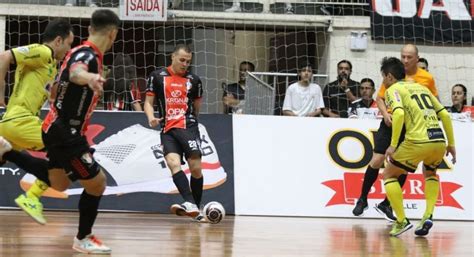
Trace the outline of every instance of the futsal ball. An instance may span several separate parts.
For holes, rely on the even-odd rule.
[[[214,202],[210,202],[205,205],[203,211],[205,216],[210,223],[215,224],[219,223],[225,216],[225,210],[223,206],[219,202],[213,201]]]

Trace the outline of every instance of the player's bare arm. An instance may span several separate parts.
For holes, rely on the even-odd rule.
[[[0,53],[0,107],[5,107],[5,77],[9,69],[10,64],[14,64],[14,60],[11,51],[7,51]]]
[[[76,84],[81,85],[88,85],[93,91],[99,95],[101,95],[103,91],[103,84],[105,83],[105,79],[99,74],[87,72],[87,65],[83,64],[78,63],[78,64],[73,65],[70,70],[70,81]]]
[[[154,127],[158,126],[162,118],[156,118],[154,115],[154,110],[153,105],[155,96],[146,95],[145,101],[144,104],[144,111],[146,115],[148,120],[149,126],[153,128]]]
[[[385,123],[389,128],[392,124],[392,116],[387,110],[384,99],[378,96],[376,98],[376,103],[383,117]]]

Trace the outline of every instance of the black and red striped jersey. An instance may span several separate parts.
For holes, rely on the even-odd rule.
[[[203,93],[202,82],[198,76],[190,72],[188,72],[182,76],[173,73],[170,67],[166,67],[152,72],[148,78],[147,83],[147,96],[156,96],[158,107],[159,117],[163,119],[162,124],[163,132],[166,132],[173,128],[187,128],[193,123],[197,123],[196,115],[193,106],[195,100],[201,98]]]
[[[57,93],[50,110],[43,123],[42,129],[45,133],[53,124],[58,123],[70,129],[72,134],[79,131],[83,136],[87,128],[91,116],[100,97],[92,91],[87,85],[77,85],[69,80],[70,73],[70,69],[78,65],[83,66],[88,72],[102,74],[102,67],[103,56],[99,49],[91,42],[86,41],[81,45],[76,47],[69,52],[66,56],[57,79],[58,88]]]

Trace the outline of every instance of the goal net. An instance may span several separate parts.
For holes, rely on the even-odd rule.
[[[405,0],[396,1],[386,0],[363,1],[359,0],[272,1],[268,0],[240,1],[240,10],[229,11],[233,6],[233,1],[170,1],[172,8],[168,10],[168,22],[124,21],[112,50],[106,54],[104,63],[110,70],[110,84],[106,89],[102,108],[107,108],[107,103],[116,106],[118,99],[131,104],[134,98],[128,97],[131,83],[137,86],[143,98],[146,78],[153,70],[170,65],[170,54],[176,44],[182,43],[190,45],[194,52],[191,71],[202,78],[205,90],[202,113],[223,113],[223,82],[227,85],[239,81],[239,64],[243,61],[253,62],[259,75],[249,76],[246,109],[251,114],[280,114],[286,90],[289,84],[297,81],[297,67],[303,63],[311,63],[315,69],[315,80],[321,87],[337,78],[336,64],[345,58],[353,64],[351,79],[359,81],[363,78],[372,78],[378,86],[381,82],[379,63],[384,56],[400,56],[400,50],[404,43],[415,43],[420,51],[419,56],[428,59],[430,72],[434,75],[442,103],[451,106],[451,87],[455,84],[467,85],[469,103],[472,96],[474,76],[473,25],[472,17],[474,8],[469,0],[441,0],[427,1]],[[78,7],[64,7],[68,0],[1,0],[0,5],[0,21],[4,29],[3,45],[6,49],[37,42],[49,19],[60,16],[69,18],[75,29],[75,45],[86,39],[88,34],[89,18],[94,9],[86,6],[90,1],[75,1]],[[117,9],[119,0],[95,0],[96,5]],[[7,96],[11,91],[13,78],[11,73],[7,82]],[[116,61],[117,54],[125,56],[126,60]]]

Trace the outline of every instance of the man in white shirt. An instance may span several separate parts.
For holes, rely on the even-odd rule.
[[[287,88],[283,106],[283,115],[288,116],[313,117],[320,116],[324,103],[320,86],[311,82],[313,74],[312,65],[310,64],[303,64],[298,71],[299,81],[292,84]]]

